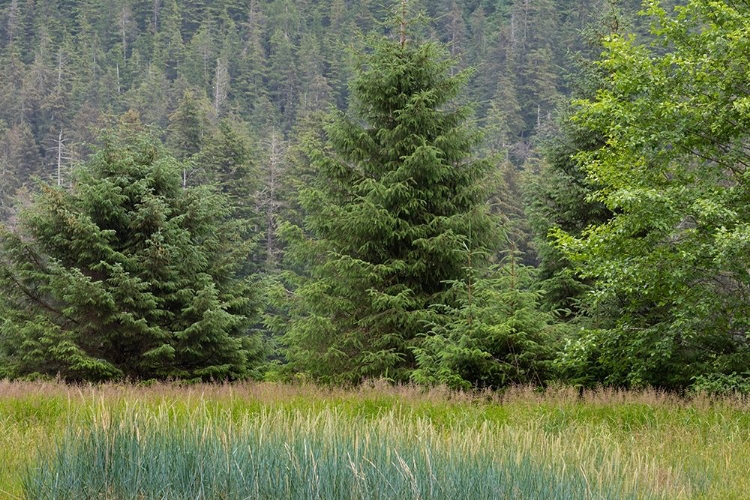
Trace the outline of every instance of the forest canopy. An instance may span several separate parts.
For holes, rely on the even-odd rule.
[[[59,376],[67,380],[150,379],[312,379],[334,383],[357,383],[371,377],[465,388],[501,388],[516,382],[719,390],[750,390],[748,318],[750,216],[746,188],[750,121],[749,60],[750,7],[743,2],[694,0],[683,4],[552,0],[469,1],[417,0],[385,6],[366,1],[210,0],[10,2],[0,4],[0,214],[0,377]]]

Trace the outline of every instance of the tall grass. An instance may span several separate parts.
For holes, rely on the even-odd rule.
[[[395,499],[604,499],[657,498],[646,490],[638,493],[627,474],[621,474],[610,461],[607,473],[588,476],[579,461],[567,462],[549,452],[559,444],[548,444],[549,450],[537,449],[544,439],[535,438],[539,428],[519,432],[487,424],[446,434],[424,418],[406,418],[391,410],[375,418],[355,419],[332,408],[317,413],[279,410],[265,411],[238,419],[202,404],[186,416],[163,404],[152,411],[138,404],[113,413],[103,407],[87,430],[70,429],[51,455],[40,461],[43,465],[30,468],[24,480],[24,492],[32,499],[88,498],[145,499],[217,499],[221,498],[294,499]]]
[[[750,498],[750,405],[743,399],[682,399],[653,391],[627,392],[601,390],[582,394],[563,388],[539,392],[521,387],[501,394],[473,394],[374,384],[352,390],[270,384],[206,385],[186,386],[159,384],[149,388],[122,384],[76,387],[53,383],[0,383],[0,499],[27,498],[128,498],[141,487],[140,498],[442,498],[592,498],[741,499]]]

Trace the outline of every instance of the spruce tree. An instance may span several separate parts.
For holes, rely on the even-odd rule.
[[[208,114],[210,109],[210,105],[205,97],[199,92],[197,96],[192,90],[186,89],[177,108],[169,117],[167,142],[173,151],[175,156],[180,159],[186,159],[191,157],[201,150],[209,125]]]
[[[416,351],[419,367],[411,377],[417,382],[430,385],[441,384],[456,388],[500,388],[512,384],[543,384],[552,378],[555,345],[561,337],[565,326],[557,323],[554,315],[540,309],[541,293],[533,289],[535,279],[534,269],[522,264],[516,252],[510,250],[500,266],[494,267],[489,273],[479,272],[471,266],[472,254],[467,252],[467,273],[464,279],[451,282],[452,291],[456,294],[456,305],[444,306],[440,309],[449,318],[443,324],[434,324],[431,333]]]
[[[299,268],[306,267],[307,277],[295,277],[299,286],[293,294],[289,326],[285,337],[293,367],[325,381],[358,381],[366,377],[384,376],[399,380],[407,379],[415,363],[412,351],[431,324],[442,321],[434,305],[449,302],[449,281],[462,278],[465,266],[464,250],[476,251],[493,245],[494,220],[488,213],[483,182],[492,166],[488,161],[473,161],[471,154],[478,138],[464,122],[472,110],[452,103],[470,75],[466,71],[451,75],[452,60],[440,44],[408,41],[401,30],[400,40],[378,39],[362,61],[351,87],[354,98],[354,116],[338,116],[326,130],[326,142],[314,145],[308,156],[319,173],[313,185],[301,192],[302,207],[307,214],[303,228],[288,225],[282,230],[291,244],[288,254]]]
[[[257,225],[259,221],[256,205],[256,194],[260,185],[257,152],[247,131],[246,123],[226,119],[221,121],[212,134],[205,139],[203,148],[191,159],[197,171],[195,176],[198,183],[212,183],[226,196],[227,201],[239,216],[250,224]]]
[[[261,350],[257,339],[247,333],[255,312],[250,280],[235,278],[248,256],[223,197],[208,188],[182,189],[180,176],[181,164],[165,154],[154,140],[140,136],[125,140],[107,139],[102,149],[77,171],[72,191],[44,185],[31,206],[22,212],[16,229],[3,228],[0,234],[0,286],[4,299],[0,304],[0,355],[8,375],[21,376],[36,373],[76,380],[138,379],[176,377],[210,379],[240,378],[249,375]]]

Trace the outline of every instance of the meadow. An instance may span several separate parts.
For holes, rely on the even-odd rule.
[[[453,499],[738,499],[750,498],[750,402],[740,398],[679,397],[654,391],[625,392],[603,389],[582,393],[570,388],[551,388],[542,393],[529,388],[514,388],[501,393],[464,393],[374,382],[352,389],[266,383],[184,386],[180,384],[73,386],[50,382],[0,382],[0,498],[15,499]]]

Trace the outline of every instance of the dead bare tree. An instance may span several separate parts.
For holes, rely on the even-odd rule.
[[[214,112],[217,119],[220,115],[221,106],[227,97],[228,93],[229,79],[228,65],[226,60],[218,57],[216,65],[216,71],[214,85]]]

